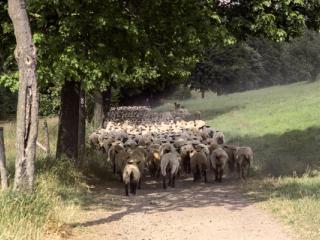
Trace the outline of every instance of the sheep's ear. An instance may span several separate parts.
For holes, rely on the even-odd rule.
[[[140,160],[135,163],[139,164],[141,163],[141,160]]]

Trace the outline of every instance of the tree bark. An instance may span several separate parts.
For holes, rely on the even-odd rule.
[[[2,190],[4,190],[8,188],[8,182],[7,175],[6,162],[5,149],[3,133],[3,129],[4,128],[0,127],[0,170],[1,184]]]
[[[110,109],[111,105],[111,97],[112,91],[110,86],[107,90],[100,92],[96,92],[95,95],[95,100],[94,113],[93,122],[95,127],[103,127],[104,122]]]
[[[32,35],[29,21],[27,13],[25,0],[8,0],[8,12],[13,24],[15,37],[17,44],[15,51],[15,57],[18,64],[19,72],[19,88],[17,112],[16,148],[17,150],[15,168],[14,190],[28,191],[32,190],[34,185],[34,163],[36,155],[36,142],[38,130],[38,97],[36,71],[36,49],[32,41]]]
[[[57,158],[62,158],[60,157],[65,156],[75,161],[75,163],[78,162],[78,153],[79,149],[78,144],[79,135],[78,137],[79,123],[80,93],[81,87],[79,82],[71,81],[65,81],[61,94],[61,108],[60,113],[58,135],[57,146],[57,150],[56,152]]]
[[[103,99],[103,93],[100,91],[96,91],[94,95],[94,108],[93,123],[94,127],[100,127],[102,126],[103,118]]]

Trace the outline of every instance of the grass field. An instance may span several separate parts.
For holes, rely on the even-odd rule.
[[[284,86],[278,86],[257,90],[221,96],[217,96],[211,93],[207,94],[206,98],[202,99],[198,96],[180,103],[191,111],[200,110],[204,119],[213,127],[224,132],[228,142],[240,145],[250,145],[254,151],[255,178],[244,185],[244,190],[252,197],[259,201],[261,206],[271,211],[283,220],[295,228],[301,239],[320,239],[320,175],[318,171],[320,164],[320,93],[320,81],[311,83],[305,82]],[[162,112],[173,107],[170,101],[157,109]]]

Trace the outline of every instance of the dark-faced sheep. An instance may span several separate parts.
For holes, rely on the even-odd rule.
[[[122,177],[124,168],[126,164],[130,157],[130,155],[123,147],[119,152],[117,151],[115,155],[115,165],[116,173],[118,173],[120,177],[121,182],[123,181]]]
[[[190,154],[192,150],[194,150],[193,146],[190,144],[186,144],[188,145],[185,145],[180,148],[181,160],[182,167],[183,171],[187,174],[191,173],[190,158]]]
[[[237,168],[237,171],[239,175],[239,178],[243,178],[244,179],[249,176],[250,167],[252,166],[253,162],[253,152],[251,148],[249,147],[237,147],[235,155],[235,160]],[[245,175],[245,170],[248,173],[246,174]]]
[[[130,193],[135,195],[136,193],[137,186],[140,185],[141,177],[140,171],[138,165],[140,163],[132,160],[129,160],[126,164],[123,171],[123,175],[122,176],[125,187],[125,192],[126,196],[129,196],[129,185],[130,187]]]
[[[141,184],[140,184],[144,176],[144,171],[146,160],[146,156],[147,154],[145,150],[141,147],[138,147],[129,151],[131,161],[132,160],[138,163],[138,167],[140,171],[140,179],[138,187],[139,189],[141,188]]]
[[[214,170],[215,174],[215,181],[220,182],[222,182],[222,178],[224,171],[226,165],[228,160],[228,156],[227,154],[222,148],[218,147],[211,152],[210,158],[211,164]]]
[[[153,177],[159,177],[160,173],[160,160],[161,162],[160,153],[160,145],[158,144],[152,144],[149,148],[147,159],[148,166],[150,174]]]
[[[222,147],[225,152],[227,153],[228,157],[228,165],[229,173],[233,175],[235,171],[235,166],[236,164],[235,159],[237,146],[231,145],[223,145]]]
[[[110,146],[108,151],[107,162],[111,162],[112,163],[113,173],[116,173],[116,156],[120,151],[124,150],[123,144],[121,142],[117,141],[111,144],[113,145]]]
[[[179,171],[180,164],[181,158],[178,152],[174,151],[171,152],[167,153],[166,153],[162,156],[161,157],[161,171],[163,179],[163,187],[165,190],[167,186],[166,183],[166,179],[167,173],[169,176],[169,186],[173,187],[174,189],[175,185],[175,179]]]
[[[193,180],[194,182],[202,177],[201,176],[202,174],[204,178],[204,182],[207,182],[207,171],[208,171],[210,167],[209,162],[206,156],[206,155],[201,147],[197,146],[195,149],[191,150],[190,155],[190,160],[191,170],[193,174]]]

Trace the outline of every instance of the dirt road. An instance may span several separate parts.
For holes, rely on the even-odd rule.
[[[99,186],[87,207],[83,211],[77,222],[73,224],[73,235],[70,239],[79,240],[101,240],[105,239],[116,240],[128,239],[133,240],[176,240],[204,240],[208,239],[227,240],[289,240],[288,230],[267,213],[255,207],[254,201],[244,197],[237,189],[237,184],[228,182],[222,184],[208,183],[193,183],[191,179],[179,180],[175,189],[162,190],[160,182],[147,181],[142,190],[138,191],[137,196],[123,197],[124,190],[121,184],[115,183],[105,186]]]

